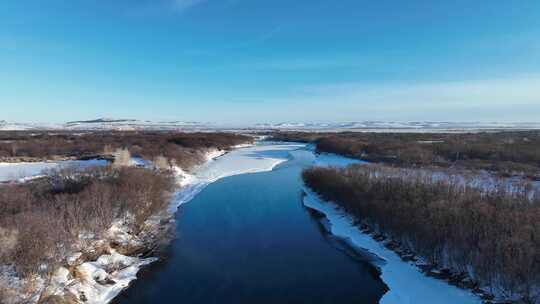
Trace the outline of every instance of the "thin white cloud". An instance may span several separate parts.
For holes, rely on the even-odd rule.
[[[303,111],[313,120],[347,121],[370,120],[396,120],[400,121],[423,120],[448,121],[487,121],[540,122],[540,74],[506,79],[495,79],[460,81],[453,82],[373,84],[357,83],[349,83],[311,86],[299,88],[294,95],[266,99],[259,102],[259,110],[272,112],[274,108],[280,108],[281,116],[296,116]]]

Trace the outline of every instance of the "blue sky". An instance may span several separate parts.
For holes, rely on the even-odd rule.
[[[273,1],[239,0],[39,0],[32,1],[2,0],[0,11],[0,120],[53,122],[104,117],[162,120],[208,121],[231,124],[291,121],[427,120],[448,121],[540,121],[540,0],[450,0],[446,1],[406,0]]]

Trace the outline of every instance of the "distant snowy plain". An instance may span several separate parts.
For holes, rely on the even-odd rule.
[[[206,122],[162,121],[156,121],[125,119],[101,118],[92,120],[61,123],[32,123],[0,121],[0,131],[45,130],[93,131],[114,130],[171,130],[194,131],[237,130],[248,131],[277,130],[291,131],[295,130],[302,131],[346,131],[395,132],[459,132],[481,130],[523,130],[540,129],[540,123],[534,122],[505,123],[499,122],[443,122],[421,121],[364,121],[342,122],[293,122],[250,124],[222,124]]]

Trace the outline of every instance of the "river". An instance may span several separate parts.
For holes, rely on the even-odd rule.
[[[287,151],[276,149],[259,150],[249,154],[255,159],[287,156],[288,160],[268,172],[242,174],[221,179],[207,186],[188,203],[181,206],[177,214],[176,236],[162,260],[142,270],[134,284],[117,299],[116,303],[134,304],[145,303],[341,303],[378,303],[386,289],[375,266],[378,262],[377,258],[328,234],[321,216],[302,206],[301,170],[315,161],[315,155],[307,149],[297,147]]]
[[[166,303],[250,303],[290,303],[423,304],[442,303],[478,304],[482,301],[470,292],[454,287],[443,281],[425,276],[413,264],[403,262],[396,254],[357,229],[348,215],[331,203],[323,202],[302,185],[301,172],[303,168],[314,165],[330,166],[342,166],[359,161],[329,154],[316,155],[309,146],[303,144],[265,143],[257,146],[235,150],[201,167],[184,181],[184,187],[175,200],[173,208],[180,206],[176,215],[176,236],[160,260],[141,271],[137,280],[113,302],[120,304]]]

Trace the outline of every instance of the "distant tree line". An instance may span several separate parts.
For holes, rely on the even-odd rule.
[[[488,191],[454,179],[434,179],[432,175],[421,174],[416,171],[378,166],[355,165],[344,169],[315,167],[303,171],[303,179],[307,185],[326,200],[333,201],[357,218],[359,222],[382,234],[388,235],[401,248],[410,249],[438,267],[449,267],[456,273],[466,273],[482,286],[488,286],[510,297],[521,295],[526,303],[537,303],[540,299],[540,192],[531,190],[528,184],[514,185],[512,192],[502,183]]]
[[[347,132],[335,133],[281,132],[272,134],[272,139],[279,140],[309,142],[315,143],[317,151],[333,153],[367,161],[384,163],[395,166],[408,167],[418,167],[435,166],[447,168],[452,167],[480,170],[488,170],[504,176],[521,175],[540,180],[540,131],[516,131],[514,132],[468,133],[459,134],[447,133],[379,133]]]
[[[110,157],[113,152],[119,149],[128,149],[132,155],[149,160],[153,160],[159,157],[163,157],[183,168],[189,168],[204,160],[204,152],[208,149],[229,149],[235,145],[252,142],[252,137],[231,133],[206,133],[202,132],[196,133],[172,132],[128,131],[82,132],[14,131],[10,132],[0,132],[0,161],[11,159],[18,161],[25,158],[38,160],[43,159],[53,159],[59,157],[68,157],[80,159],[98,157]]]

